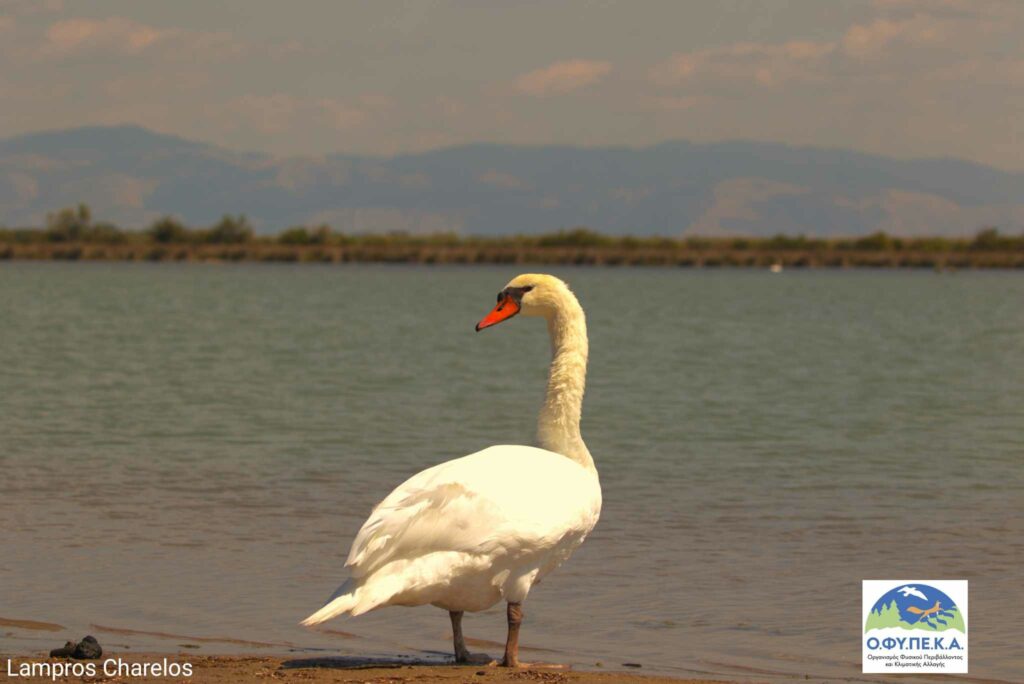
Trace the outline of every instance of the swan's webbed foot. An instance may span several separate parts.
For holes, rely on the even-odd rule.
[[[455,663],[462,665],[490,665],[496,662],[492,657],[484,653],[472,653],[468,651],[464,651],[462,654],[456,653],[455,658]]]

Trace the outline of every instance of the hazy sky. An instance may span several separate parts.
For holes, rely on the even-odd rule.
[[[1010,169],[1024,169],[1024,1],[957,0],[576,2],[398,2],[268,1],[0,0],[0,138],[40,129],[126,122],[234,148],[303,155],[339,152],[388,155],[474,141],[638,146],[679,138],[704,141],[740,138],[842,147],[897,156],[956,156]]]

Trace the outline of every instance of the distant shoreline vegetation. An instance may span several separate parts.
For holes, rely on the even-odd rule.
[[[107,222],[94,222],[87,204],[49,214],[45,228],[0,228],[0,260],[198,261],[203,262],[236,261],[331,263],[360,262],[446,264],[516,263],[712,267],[870,267],[954,269],[961,268],[1024,268],[1024,235],[1009,236],[994,228],[984,228],[973,237],[894,237],[881,232],[854,238],[819,238],[779,235],[767,238],[739,237],[614,237],[581,227],[549,234],[484,237],[444,233],[421,235],[399,233],[354,235],[337,232],[325,225],[315,227],[295,226],[275,235],[256,235],[244,215],[227,215],[208,228],[191,228],[170,216],[158,219],[145,230],[125,230]]]

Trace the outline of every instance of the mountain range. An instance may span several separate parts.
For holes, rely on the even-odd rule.
[[[238,152],[133,126],[115,126],[40,132],[0,140],[0,225],[11,227],[43,225],[47,212],[84,201],[97,219],[136,229],[167,213],[193,226],[209,225],[226,213],[245,213],[260,232],[275,232],[292,225],[328,225],[345,232],[406,231],[412,233],[448,231],[484,235],[546,232],[578,226],[618,235],[768,235],[851,236],[883,230],[894,235],[966,235],[990,225],[1012,234],[1024,231],[1024,172],[1011,172],[948,158],[903,160],[845,150],[742,141],[712,143],[668,142],[647,148],[599,148],[473,144],[384,158],[333,154],[316,157],[277,157],[255,152]]]

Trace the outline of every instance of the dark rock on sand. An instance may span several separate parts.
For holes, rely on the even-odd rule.
[[[101,647],[96,639],[91,635],[85,637],[77,646],[73,655],[76,659],[97,659],[101,657],[103,652]]]
[[[51,650],[50,657],[71,657],[77,659],[97,659],[101,657],[103,652],[101,647],[98,642],[93,636],[90,635],[83,638],[80,642],[76,643],[70,641],[65,643],[64,647]]]

